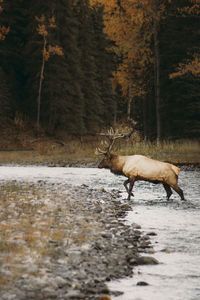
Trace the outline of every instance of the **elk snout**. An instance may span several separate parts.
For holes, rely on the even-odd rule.
[[[101,160],[98,166],[98,168],[101,168],[99,169],[104,168],[104,160],[105,159]]]

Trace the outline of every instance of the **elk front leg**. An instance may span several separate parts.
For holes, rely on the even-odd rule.
[[[132,195],[133,195],[132,191],[134,184],[134,180],[130,180],[132,181],[128,180],[130,181],[128,193],[128,197],[127,200],[130,200],[131,196]]]
[[[171,195],[172,195],[172,191],[169,185],[165,183],[163,183],[164,188],[167,194],[167,197],[168,201]]]
[[[124,186],[128,194],[129,191],[128,188],[128,186],[127,186],[130,181],[129,179],[128,179],[124,181]]]
[[[130,182],[130,180],[128,179],[124,181],[124,186],[128,194],[129,194],[128,182],[129,184]],[[134,196],[132,192],[131,191],[131,196]]]

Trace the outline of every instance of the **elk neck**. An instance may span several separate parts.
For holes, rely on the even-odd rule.
[[[110,154],[110,168],[111,172],[117,175],[123,175],[123,171],[122,170],[125,162],[123,156],[119,156],[114,154]]]

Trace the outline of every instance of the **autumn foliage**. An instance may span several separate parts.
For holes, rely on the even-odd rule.
[[[200,55],[199,22],[200,0],[81,0],[77,1],[69,0],[46,1],[32,0],[9,1],[5,0],[0,0],[0,42],[1,46],[0,57],[0,112],[1,126],[5,127],[16,122],[17,116],[21,116],[22,121],[29,120],[32,128],[37,124],[37,128],[44,130],[49,134],[65,134],[82,136],[95,134],[104,128],[115,125],[126,120],[129,115],[137,122],[137,128],[145,140],[155,140],[197,137],[200,131],[199,114],[199,97],[200,83],[199,79],[200,67]],[[179,80],[172,80],[168,77],[173,78],[179,76]]]
[[[63,55],[63,51],[62,48],[57,45],[53,46],[52,45],[48,43],[47,39],[48,33],[48,29],[55,28],[56,26],[55,22],[55,18],[53,15],[52,17],[47,19],[43,14],[40,18],[38,17],[36,17],[38,24],[37,30],[39,35],[43,36],[44,41],[43,56],[46,62],[49,59],[51,55],[57,55],[61,56]]]
[[[132,97],[136,96],[140,96],[145,93],[145,89],[143,75],[148,65],[154,63],[154,59],[151,47],[153,31],[153,19],[157,19],[158,23],[162,17],[165,10],[165,6],[162,2],[158,4],[158,8],[155,15],[155,0],[145,0],[141,1],[137,0],[123,0],[119,1],[113,0],[91,0],[91,5],[103,5],[104,9],[104,16],[105,32],[109,37],[109,38],[115,42],[115,46],[112,48],[120,58],[122,62],[120,63],[117,71],[114,75],[121,86],[124,95],[127,95],[131,86],[131,91]]]
[[[4,40],[5,39],[7,34],[9,33],[10,29],[9,27],[1,26],[0,27],[0,40]],[[0,14],[3,10],[3,8],[0,4]],[[3,3],[3,0],[0,0],[0,3]]]
[[[56,55],[63,56],[63,52],[62,48],[57,45],[53,46],[52,46],[48,40],[48,30],[56,27],[55,21],[55,17],[53,15],[51,18],[47,18],[43,15],[40,17],[36,17],[36,21],[38,22],[37,33],[43,37],[43,42],[42,59],[42,63],[40,75],[39,86],[37,101],[37,118],[36,127],[39,132],[40,124],[40,117],[41,97],[42,85],[44,78],[44,74],[45,64],[49,59],[52,55]]]
[[[169,75],[171,76],[168,76],[172,79],[176,77],[179,77],[189,73],[195,76],[199,76],[200,74],[200,52],[194,53],[191,59],[187,59],[183,64],[183,62],[179,63],[178,68],[177,66],[176,71]],[[184,16],[192,15],[196,15],[196,16],[200,15],[200,0],[190,0],[190,4],[191,2],[192,6],[187,6],[185,7],[178,11]]]

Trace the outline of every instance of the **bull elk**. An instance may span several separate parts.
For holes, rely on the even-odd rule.
[[[110,152],[115,141],[117,139],[128,137],[130,137],[133,132],[133,129],[130,133],[124,134],[120,134],[115,132],[111,129],[107,134],[100,134],[109,138],[109,142],[107,145],[106,149],[96,148],[96,155],[103,155],[104,157],[99,164],[97,168],[103,168],[110,169],[111,172],[117,175],[122,175],[128,178],[124,183],[125,188],[128,194],[128,201],[133,196],[132,191],[135,181],[146,181],[157,184],[158,183],[162,183],[167,195],[168,201],[172,193],[171,188],[177,192],[182,200],[185,200],[183,192],[178,183],[179,168],[172,164],[163,162],[156,160],[152,159],[142,155],[138,155],[124,156],[113,154]]]

